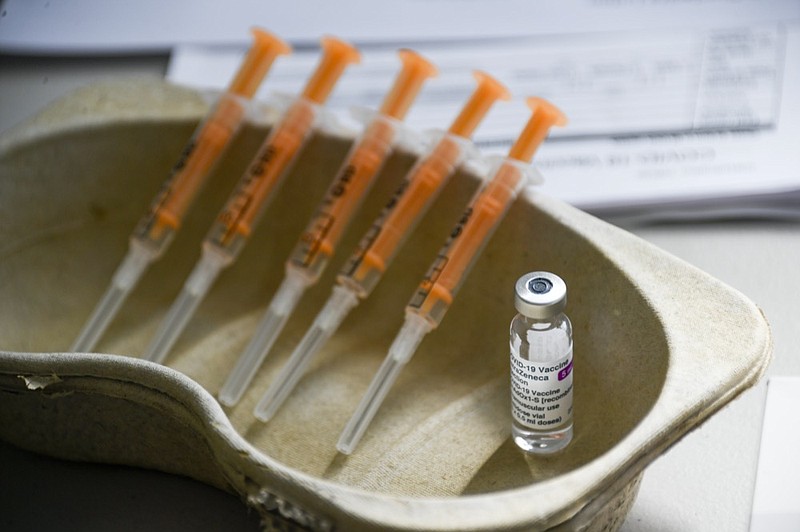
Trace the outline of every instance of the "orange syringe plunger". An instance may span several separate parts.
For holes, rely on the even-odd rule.
[[[436,76],[438,71],[434,65],[412,50],[402,49],[399,54],[403,66],[401,71],[398,75],[392,88],[383,101],[379,111],[383,115],[399,120],[403,119],[426,79]]]
[[[449,129],[450,133],[466,138],[470,137],[478,125],[483,119],[490,108],[497,100],[510,100],[510,94],[507,88],[487,73],[480,71],[475,71],[474,76],[478,83],[478,86]]]
[[[525,183],[526,167],[554,124],[562,127],[567,123],[566,117],[557,107],[543,99],[534,97],[526,100],[533,113],[531,117],[509,152],[508,157],[498,168],[490,182],[476,194],[435,261],[411,301],[408,310],[424,316],[432,326],[438,325],[476,260]]]
[[[331,37],[322,39],[322,56],[301,97],[296,99],[273,129],[257,153],[211,230],[208,239],[214,246],[227,249],[228,253],[235,255],[251,232],[272,193],[277,187],[311,132],[318,111],[317,106],[323,104],[346,67],[359,59],[359,52],[349,44]]]
[[[323,52],[323,57],[313,76],[308,82],[301,96],[317,104],[324,103],[346,67],[351,64],[360,62],[360,52],[350,44],[334,37],[327,36],[322,38],[321,45]]]
[[[229,86],[229,92],[246,98],[252,98],[261,82],[274,61],[280,55],[291,53],[291,47],[278,37],[259,28],[253,28],[251,32],[253,36],[254,42],[244,59],[237,73]]]
[[[404,184],[391,201],[370,233],[363,239],[358,250],[345,267],[340,279],[344,283],[354,288],[363,298],[370,292],[392,260],[395,254],[462,159],[464,147],[460,142],[469,137],[493,104],[499,99],[508,99],[510,95],[507,89],[491,76],[482,72],[476,72],[477,87],[445,135],[427,156],[420,160],[409,173]]]
[[[293,268],[303,270],[306,277],[316,279],[333,254],[336,246],[391,150],[399,125],[398,121],[402,120],[426,79],[436,75],[437,69],[423,57],[410,50],[401,50],[399,54],[402,64],[401,69],[383,102],[378,115],[368,124],[343,164],[311,222],[304,232],[290,259]]]
[[[222,94],[208,116],[198,128],[173,169],[171,177],[165,184],[147,214],[140,223],[137,233],[138,238],[151,247],[163,247],[171,234],[178,229],[184,216],[214,165],[219,159],[243,121],[245,113],[244,99],[251,98],[276,58],[280,55],[291,53],[291,47],[279,38],[260,29],[253,29],[254,41],[226,92]]]
[[[550,102],[540,97],[530,97],[525,101],[533,114],[509,152],[507,157],[524,162],[530,162],[535,152],[547,136],[551,126],[566,126],[567,118],[563,112]]]

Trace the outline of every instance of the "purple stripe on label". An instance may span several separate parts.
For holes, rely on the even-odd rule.
[[[573,361],[571,360],[568,366],[559,371],[558,376],[558,380],[561,381],[568,377],[570,374],[572,370],[573,366]]]

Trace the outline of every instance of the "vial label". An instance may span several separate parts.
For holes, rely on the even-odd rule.
[[[571,346],[566,356],[554,361],[536,362],[523,359],[513,349],[511,353],[511,391],[512,415],[516,421],[531,428],[543,430],[552,427],[557,427],[570,420],[572,415],[573,363],[573,354]]]

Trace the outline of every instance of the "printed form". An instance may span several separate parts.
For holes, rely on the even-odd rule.
[[[329,32],[358,44],[364,53],[363,64],[347,73],[336,89],[331,106],[342,117],[352,105],[376,107],[400,65],[394,51],[401,46],[414,48],[436,63],[442,74],[427,84],[407,120],[414,129],[445,128],[473,87],[471,69],[483,69],[505,82],[517,98],[511,103],[496,106],[475,137],[484,152],[502,152],[527,119],[524,97],[535,94],[552,100],[570,116],[569,127],[554,132],[535,160],[546,180],[543,191],[604,216],[662,219],[725,216],[800,217],[800,12],[797,0],[537,0],[413,0],[390,3],[367,0],[296,0],[283,8],[257,0],[239,0],[223,4],[216,0],[143,0],[133,3],[75,0],[65,3],[42,0],[6,0],[0,20],[0,51],[68,54],[173,51],[168,78],[179,83],[220,90],[228,81],[249,43],[248,27],[259,23],[296,45],[296,53],[277,62],[262,90],[296,93],[316,63],[318,37]]]
[[[481,68],[506,81],[516,96],[542,95],[560,106],[571,119],[567,128],[554,131],[550,142],[543,147],[535,162],[545,177],[544,191],[590,211],[660,217],[752,214],[800,216],[800,25],[778,25],[734,29],[576,35],[562,38],[516,39],[511,42],[414,47],[437,63],[443,74],[424,89],[407,122],[415,129],[439,128],[448,123],[471,88],[470,70]],[[343,81],[330,106],[342,111],[353,105],[376,107],[398,64],[392,51],[366,49],[364,65]],[[486,152],[506,149],[523,124],[527,112],[520,101],[496,107],[475,139]],[[238,55],[184,47],[176,51],[169,76],[173,81],[205,86],[216,85],[196,79],[191,70],[208,72],[208,56],[235,67]],[[291,93],[298,90],[317,57],[314,52],[302,52],[282,70],[278,64],[266,88]]]

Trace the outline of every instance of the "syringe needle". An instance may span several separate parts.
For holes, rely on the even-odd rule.
[[[147,360],[161,364],[190,319],[194,313],[202,297],[202,294],[195,294],[183,289],[161,324],[155,341],[150,344],[143,358]]]
[[[187,280],[180,294],[171,307],[161,324],[153,340],[146,350],[144,359],[161,364],[185,327],[212,284],[228,261],[228,257],[211,252],[204,253]]]
[[[78,337],[70,347],[70,352],[85,352],[91,350],[105,331],[112,320],[130,293],[130,288],[126,289],[112,283],[107,289],[100,301],[95,308],[92,314]]]
[[[152,259],[144,249],[133,244],[129,249],[127,255],[114,274],[110,285],[76,340],[71,347],[71,352],[85,352],[91,350],[102,335],[140,278]]]
[[[313,324],[306,333],[272,386],[267,391],[257,405],[254,411],[255,417],[264,422],[269,421],[274,415],[294,388],[304,373],[314,355],[330,337],[333,331],[326,331]]]
[[[372,381],[366,393],[342,432],[336,446],[338,451],[343,454],[350,455],[355,449],[391,387],[399,375],[400,371],[405,364],[391,357],[387,357],[382,364]]]
[[[227,406],[233,406],[238,402],[272,346],[306,288],[306,284],[301,276],[288,274],[284,279],[260,323],[255,334],[234,367],[219,393],[219,402]]]
[[[357,294],[343,286],[337,285],[323,308],[292,354],[280,373],[259,402],[254,411],[254,415],[259,419],[266,422],[271,419],[294,388],[314,356],[334,333],[347,315],[359,303]]]
[[[341,434],[336,448],[343,454],[351,454],[358,444],[364,433],[398,376],[401,370],[410,358],[425,335],[432,329],[433,325],[419,315],[410,315],[390,348],[389,352],[372,381],[368,389]]]

